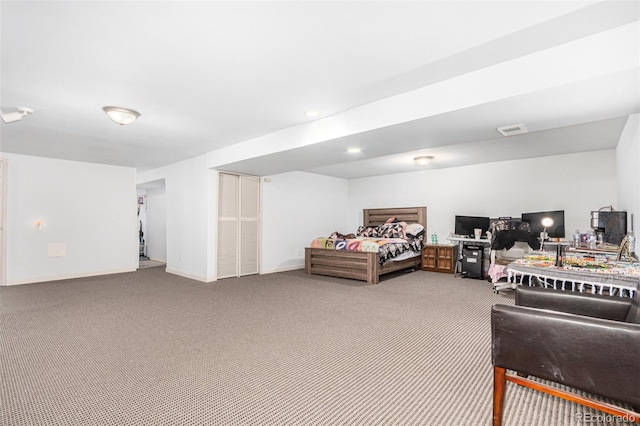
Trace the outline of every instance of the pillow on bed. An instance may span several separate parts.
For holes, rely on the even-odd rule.
[[[405,239],[406,237],[405,232],[406,222],[398,222],[394,223],[388,223],[378,226],[378,234],[380,238],[400,238]]]
[[[409,236],[413,237],[417,237],[424,233],[424,226],[418,223],[411,223],[406,226],[405,231],[406,235]]]
[[[376,227],[370,227],[360,226],[357,231],[356,235],[359,237],[372,237],[377,238],[378,236],[378,228]]]

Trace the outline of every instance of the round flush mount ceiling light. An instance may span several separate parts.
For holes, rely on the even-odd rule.
[[[127,108],[112,106],[104,106],[103,109],[109,118],[116,123],[122,125],[126,125],[131,123],[137,119],[141,114],[134,110]]]
[[[308,111],[304,112],[305,116],[312,118],[318,117],[322,114],[318,111],[314,110],[310,110]]]
[[[418,156],[420,157],[415,157],[414,160],[416,163],[422,166],[423,166],[427,165],[433,161],[434,157],[432,156]]]

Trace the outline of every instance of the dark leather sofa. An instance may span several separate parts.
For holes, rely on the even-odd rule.
[[[640,422],[640,416],[637,412],[640,405],[640,291],[636,291],[633,298],[588,294],[534,287],[518,286],[516,290],[516,305],[495,305],[492,309],[492,361],[494,368],[493,425],[501,425],[506,381],[512,382],[582,404],[631,421]],[[622,403],[618,404],[604,403],[596,398],[589,398],[532,380],[527,376],[533,376]],[[512,375],[508,370],[519,373]]]

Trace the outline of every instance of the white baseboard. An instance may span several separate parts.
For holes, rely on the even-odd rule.
[[[138,269],[123,269],[121,270],[111,270],[86,273],[72,274],[68,274],[56,276],[40,277],[26,280],[8,281],[4,286],[9,286],[18,285],[61,280],[96,276],[130,272],[136,271]],[[186,278],[206,283],[215,281],[217,280],[209,280],[205,277],[185,273],[169,268],[165,268],[166,272]],[[304,269],[304,265],[299,266],[292,266],[272,269],[260,272],[261,275],[282,272]]]
[[[296,270],[304,269],[304,265],[296,265],[298,266],[293,266],[277,268],[266,270],[261,271],[261,275],[274,273],[291,271]]]
[[[8,286],[19,285],[52,281],[56,281],[70,279],[90,277],[96,276],[107,275],[130,272],[134,272],[137,270],[135,269],[128,269],[110,270],[93,272],[87,273],[69,274],[53,276],[41,277],[34,278],[25,280],[9,281],[4,285]]]
[[[191,274],[187,274],[173,269],[167,268],[165,270],[166,272],[186,278],[202,282],[208,282],[206,278],[207,277],[193,275]]]

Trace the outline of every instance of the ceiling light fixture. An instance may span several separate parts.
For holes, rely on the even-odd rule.
[[[109,118],[116,123],[122,125],[126,125],[131,123],[137,119],[141,114],[134,110],[126,108],[111,106],[104,106],[103,109]]]
[[[313,117],[317,117],[321,115],[322,114],[318,111],[314,110],[310,110],[305,112],[305,116],[313,118]]]
[[[25,107],[18,107],[16,112],[14,112],[2,114],[2,118],[5,123],[10,123],[21,120],[24,116],[34,113],[33,109],[32,109]]]
[[[347,151],[349,153],[360,153],[362,150],[359,148],[353,147],[355,148],[348,148]]]
[[[517,124],[513,125],[503,126],[496,129],[504,136],[509,136],[519,134],[527,133],[528,129],[522,124]]]
[[[422,166],[429,165],[427,164],[431,163],[434,158],[433,156],[418,156],[420,157],[415,157],[413,160],[418,164]]]

